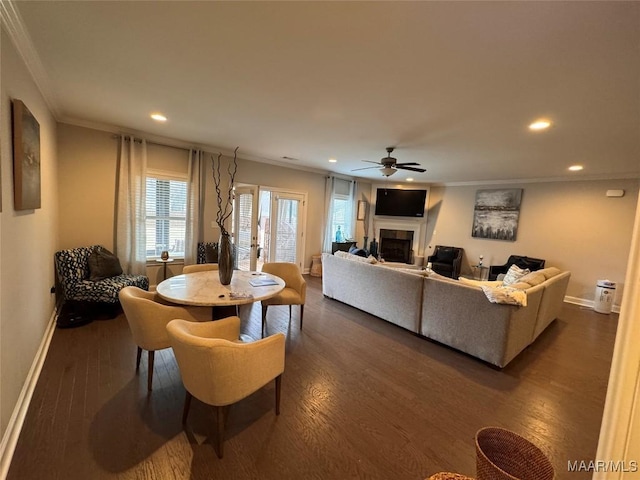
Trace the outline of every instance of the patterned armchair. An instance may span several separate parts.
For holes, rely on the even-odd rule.
[[[95,246],[83,247],[59,251],[54,254],[57,275],[65,301],[94,302],[103,302],[113,304],[119,303],[118,295],[121,289],[127,286],[135,286],[145,290],[149,289],[149,280],[146,276],[140,275],[122,274],[96,281],[89,280],[90,273],[89,266],[89,257],[95,248],[104,248],[96,244]]]
[[[212,263],[217,263],[218,258],[218,243],[210,242],[199,242],[197,246],[197,264]]]

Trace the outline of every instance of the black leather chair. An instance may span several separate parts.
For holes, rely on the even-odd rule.
[[[441,275],[456,279],[459,277],[463,253],[463,248],[447,246],[436,245],[433,255],[428,256],[427,261],[432,264],[432,270]]]
[[[497,280],[498,275],[507,273],[510,267],[514,264],[523,269],[528,269],[531,271],[539,270],[544,268],[545,263],[544,259],[533,258],[524,256],[515,255],[511,255],[504,265],[491,265],[489,271],[489,280]]]

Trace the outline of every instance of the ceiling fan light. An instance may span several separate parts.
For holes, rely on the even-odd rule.
[[[385,176],[388,177],[392,175],[396,172],[396,169],[389,167],[383,167],[385,168],[381,168],[380,171],[384,177]]]

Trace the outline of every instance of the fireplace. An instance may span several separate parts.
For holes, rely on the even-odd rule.
[[[389,262],[412,263],[412,251],[414,232],[406,230],[400,230],[380,229],[380,257]]]

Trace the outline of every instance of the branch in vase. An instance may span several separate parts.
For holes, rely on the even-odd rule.
[[[233,192],[235,177],[237,170],[237,151],[240,147],[236,147],[234,151],[233,164],[233,169],[231,164],[227,167],[227,172],[229,176],[229,187],[223,205],[223,195],[221,185],[221,169],[220,169],[222,153],[219,153],[217,157],[217,165],[213,155],[211,156],[213,181],[215,186],[218,210],[216,214],[216,222],[221,231],[222,236],[229,234],[225,227],[226,222],[233,212]]]

